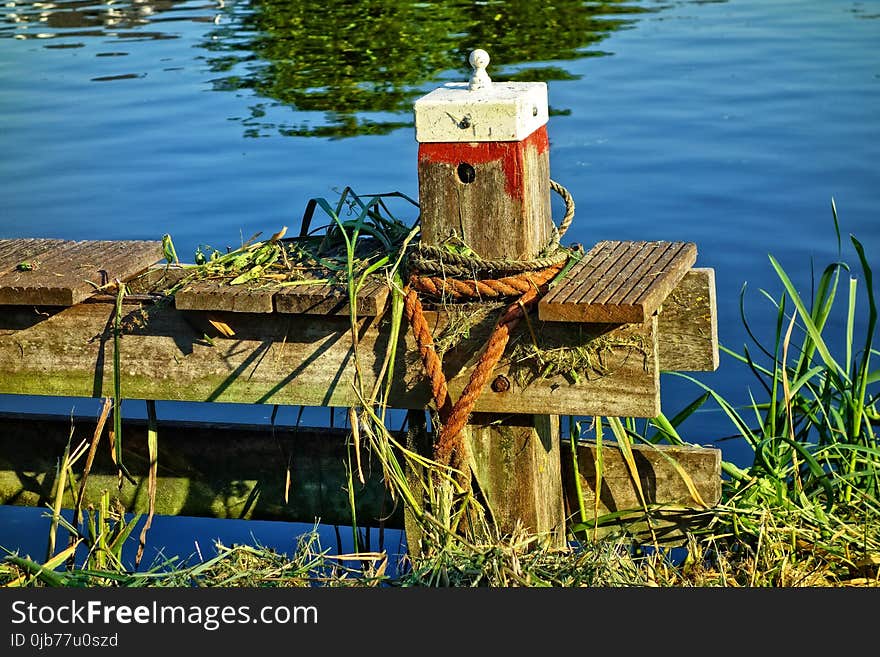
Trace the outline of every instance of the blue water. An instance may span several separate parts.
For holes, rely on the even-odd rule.
[[[738,312],[742,285],[754,331],[770,341],[774,314],[759,288],[778,296],[781,289],[767,256],[773,253],[808,299],[812,273],[838,257],[830,203],[837,202],[847,262],[858,264],[846,236],[855,233],[880,271],[880,166],[880,1],[733,0],[716,2],[615,3],[596,34],[560,43],[552,59],[503,59],[518,49],[489,36],[479,42],[456,26],[446,43],[424,42],[423,49],[484,47],[494,56],[489,71],[497,80],[530,69],[549,72],[551,176],[572,191],[578,214],[565,240],[589,245],[601,239],[693,240],[699,249],[698,266],[715,268],[720,341],[736,351],[748,340]],[[381,94],[354,95],[376,79],[345,86],[346,39],[358,38],[358,19],[330,40],[292,39],[285,48],[315,48],[302,71],[286,71],[308,89],[291,101],[283,81],[266,78],[266,59],[285,32],[261,32],[259,5],[242,2],[9,2],[0,8],[0,237],[46,236],[73,239],[156,239],[170,232],[181,255],[193,253],[198,245],[235,246],[253,234],[297,226],[309,197],[334,197],[347,184],[360,193],[400,191],[417,198],[416,150],[409,101],[449,79],[465,79],[464,58],[446,59],[388,84],[404,98],[385,103]],[[286,550],[300,525],[159,519],[153,525],[151,542],[188,555],[195,540],[246,538],[250,532]],[[39,555],[45,548],[45,522],[34,509],[3,510],[0,544]],[[159,416],[267,421],[271,408],[159,404]],[[697,377],[732,399],[746,401],[751,380],[744,368],[723,354],[719,371]],[[733,431],[718,412],[708,410],[688,420],[686,441],[708,445]],[[693,384],[665,375],[662,381],[663,409],[671,414],[700,392]],[[74,400],[0,398],[0,409],[70,412]],[[734,441],[717,442],[726,459],[745,464],[749,453]],[[499,2],[484,21],[502,20],[520,4]],[[92,413],[94,400],[75,400],[77,411]],[[395,58],[398,52],[390,47],[376,55]],[[831,332],[843,330],[838,319],[832,319]],[[414,2],[413,11],[434,11]]]

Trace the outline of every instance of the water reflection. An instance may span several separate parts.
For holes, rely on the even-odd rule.
[[[465,78],[467,54],[475,47],[487,48],[493,57],[491,73],[501,79],[553,81],[573,78],[564,65],[567,60],[606,54],[596,47],[608,34],[631,24],[641,12],[658,11],[630,1],[539,3],[523,0],[431,3],[406,0],[373,0],[346,2],[271,0],[192,2],[169,0],[130,0],[123,2],[97,2],[86,0],[10,2],[0,8],[0,38],[49,39],[48,49],[84,48],[83,38],[98,37],[143,41],[180,38],[182,23],[207,23],[210,27],[198,33],[197,44],[209,52],[206,60],[213,90],[252,93],[256,98],[249,108],[249,115],[237,117],[245,126],[245,136],[287,135],[337,137],[377,134],[412,125],[411,109],[414,99],[445,80]],[[140,76],[130,74],[92,77],[91,81],[108,82]],[[565,108],[553,108],[551,113],[568,113]],[[147,59],[151,54],[148,49],[137,54]]]
[[[208,61],[213,71],[222,74],[213,80],[215,90],[251,90],[263,100],[244,121],[253,137],[274,129],[283,134],[337,137],[384,133],[411,124],[411,107],[415,98],[445,79],[464,79],[467,54],[476,47],[486,48],[493,56],[492,75],[511,80],[555,80],[572,78],[563,61],[604,54],[594,47],[611,32],[632,23],[636,15],[650,10],[630,2],[564,3],[545,4],[521,0],[479,3],[461,2],[431,3],[383,0],[336,4],[315,0],[297,3],[280,0],[254,0],[250,5],[229,8],[229,21],[209,33],[203,45],[213,53]],[[267,109],[280,104],[301,112],[325,112],[320,125],[267,121]]]
[[[46,39],[96,37],[113,37],[123,39],[165,39],[178,37],[175,33],[150,29],[139,29],[149,25],[152,29],[162,22],[184,20],[196,22],[213,23],[219,18],[218,12],[223,6],[223,1],[198,4],[171,0],[140,0],[97,2],[90,0],[77,0],[50,2],[28,1],[22,2],[14,0],[6,3],[0,10],[0,37],[12,37],[18,39]],[[57,48],[80,47],[84,44],[68,43],[45,46]],[[183,17],[175,14],[182,10],[194,11],[198,14]],[[174,11],[175,15],[163,16]],[[215,13],[199,14],[206,11]]]

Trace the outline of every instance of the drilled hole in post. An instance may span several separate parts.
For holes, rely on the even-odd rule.
[[[459,179],[462,183],[469,184],[475,181],[476,173],[474,167],[467,163],[460,163],[457,168],[457,172]]]

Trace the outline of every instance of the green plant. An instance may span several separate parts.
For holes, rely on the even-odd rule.
[[[774,256],[768,257],[783,289],[776,297],[761,289],[762,295],[771,302],[775,318],[773,342],[767,347],[757,337],[747,321],[741,296],[741,316],[749,335],[757,347],[757,354],[746,345],[741,354],[722,346],[723,351],[748,368],[763,394],[749,393],[750,403],[742,409],[693,376],[675,372],[705,390],[698,403],[712,398],[753,453],[753,464],[745,470],[724,462],[726,476],[724,502],[731,513],[718,523],[724,533],[751,537],[754,544],[766,530],[765,513],[773,514],[775,525],[789,524],[792,543],[808,545],[851,563],[854,554],[878,551],[880,510],[880,451],[877,444],[878,396],[876,385],[880,379],[880,370],[871,368],[877,319],[873,274],[861,242],[851,234],[850,241],[858,260],[858,269],[844,261],[836,206],[831,202],[840,258],[823,269],[809,304]],[[842,312],[843,339],[836,354],[829,327],[835,311]],[[676,438],[678,434],[658,424],[662,436]],[[842,311],[838,299],[841,286],[846,291]],[[861,320],[865,333],[858,338],[854,330]],[[859,299],[866,300],[867,308],[858,306]]]

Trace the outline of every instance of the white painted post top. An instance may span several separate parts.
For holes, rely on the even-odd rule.
[[[486,71],[490,56],[483,50],[477,49],[470,54],[469,61],[474,70],[470,82],[447,83],[416,100],[414,106],[416,140],[421,143],[430,142],[484,142],[521,141],[549,121],[547,85],[543,82],[493,82]]]

